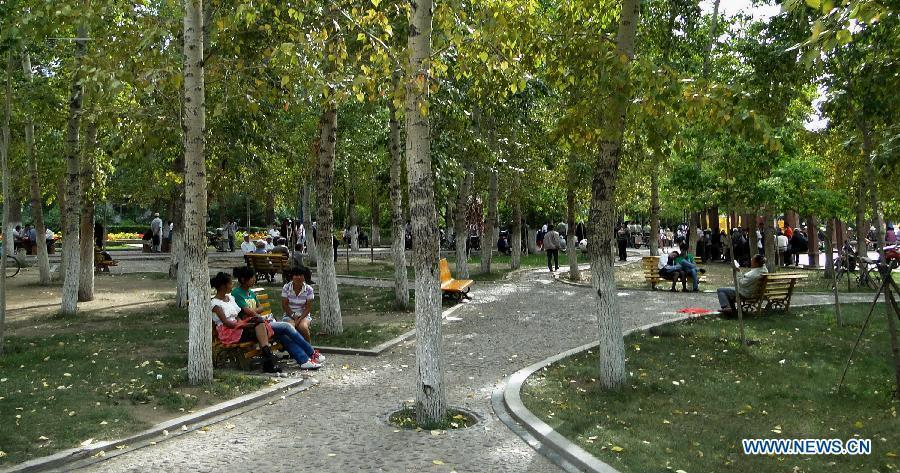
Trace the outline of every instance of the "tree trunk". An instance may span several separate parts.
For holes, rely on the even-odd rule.
[[[487,213],[485,217],[484,228],[484,233],[481,244],[482,253],[481,262],[481,273],[490,273],[492,260],[493,250],[496,244],[497,238],[495,231],[497,227],[498,185],[498,172],[494,169],[490,171],[488,196],[487,203]]]
[[[331,336],[344,332],[337,286],[335,263],[333,256],[333,181],[337,126],[337,114],[336,107],[333,103],[326,106],[321,117],[320,128],[321,132],[318,155],[317,172],[317,195],[318,199],[317,214],[318,283],[320,294],[320,308],[323,331]]]
[[[420,425],[443,420],[446,414],[446,401],[444,385],[441,327],[441,296],[438,266],[439,252],[431,157],[430,128],[428,114],[428,97],[433,0],[411,0],[408,42],[409,64],[407,70],[410,75],[406,79],[405,113],[407,134],[406,148],[409,204],[413,242],[413,262],[416,278],[415,292],[417,383],[415,406],[417,421]]]
[[[28,115],[26,119],[25,134],[26,155],[28,164],[30,187],[30,201],[32,217],[37,235],[45,235],[46,229],[42,205],[42,197],[41,182],[38,169],[38,161],[34,151],[34,116]],[[37,245],[37,263],[39,271],[39,283],[45,286],[51,284],[51,278],[47,245]],[[28,83],[34,82],[29,52],[25,51],[23,55],[23,68]]]
[[[764,252],[767,259],[767,265],[768,271],[772,273],[776,272],[778,267],[776,259],[774,217],[772,210],[768,209],[764,209],[764,231],[763,235],[764,239]]]
[[[566,202],[567,206],[566,221],[568,228],[567,237],[567,252],[569,264],[569,278],[573,281],[581,281],[582,277],[578,264],[578,243],[575,234],[576,192],[579,182],[576,166],[578,161],[573,152],[569,158],[567,173],[567,177]]]
[[[265,220],[264,225],[268,226],[275,222],[275,199],[274,194],[270,192],[266,192],[265,203]]]
[[[2,129],[0,133],[0,186],[2,190],[3,206],[2,227],[4,231],[4,249],[11,246],[8,229],[10,209],[10,189],[8,160],[11,136],[10,125],[12,102],[12,75],[14,62],[12,49],[9,49],[6,71],[4,106]],[[0,259],[0,355],[4,350],[6,307],[7,307],[6,294],[6,277],[7,259],[4,254]]]
[[[474,175],[470,171],[465,171],[458,181],[458,192],[455,213],[454,229],[455,237],[456,259],[456,277],[459,279],[467,279],[470,277],[468,268],[467,241],[468,240],[467,215],[468,201],[474,179]]]
[[[394,268],[394,278],[395,304],[398,309],[409,309],[409,286],[405,248],[405,232],[403,216],[403,192],[402,187],[403,157],[400,150],[400,126],[396,106],[393,101],[389,99],[389,143],[391,159],[390,170],[390,206],[392,230],[392,244],[391,249]],[[399,73],[395,73],[393,78],[394,82],[394,90],[398,89],[400,80]]]
[[[828,218],[826,221],[825,244],[825,258],[824,279],[834,279],[834,259],[833,255],[834,247],[834,242],[833,238],[835,229],[835,218]]]
[[[310,183],[307,183],[304,195],[306,210],[303,216],[303,223],[306,234],[306,256],[308,260],[305,264],[308,266],[317,265],[318,259],[318,254],[316,241],[313,237],[312,218],[312,209],[311,204],[314,198],[314,185]]]
[[[62,299],[60,313],[64,315],[76,315],[81,267],[80,249],[81,203],[81,178],[79,141],[83,94],[83,86],[81,82],[81,64],[86,51],[86,39],[75,40],[75,73],[72,80],[69,102],[69,113],[65,143],[66,167],[66,194],[64,212],[66,216],[66,222],[63,234],[63,251],[66,261],[62,292]],[[82,24],[78,26],[76,34],[78,38],[86,38],[88,34],[86,26]]]
[[[209,298],[209,273],[206,246],[206,221],[208,212],[207,193],[207,172],[205,160],[205,87],[203,25],[203,0],[184,0],[184,135],[185,187],[184,257],[188,278],[188,299],[189,331],[187,380],[193,385],[213,382],[213,367],[212,363]]]
[[[863,132],[863,152],[866,162],[866,179],[868,183],[868,195],[870,203],[872,215],[872,224],[875,228],[875,243],[881,258],[883,262],[884,260],[885,232],[883,226],[883,220],[878,201],[876,180],[872,155],[874,145],[870,131],[865,124],[861,128]],[[886,308],[890,312],[891,308]]]
[[[527,224],[526,227],[526,231],[525,235],[526,241],[526,246],[529,254],[537,254],[536,237],[536,230],[532,230]]]
[[[373,189],[375,189],[372,194],[371,221],[371,232],[369,243],[372,248],[380,246],[380,201],[377,187],[373,183]]]
[[[751,258],[759,252],[758,248],[759,246],[758,238],[757,233],[758,227],[757,223],[756,214],[753,214],[752,217],[748,214],[745,219],[749,222],[748,240],[749,239],[750,256]]]
[[[659,193],[659,188],[658,165],[654,161],[654,166],[651,175],[651,194],[650,223],[651,228],[650,232],[649,241],[650,255],[659,255],[659,229],[660,225],[659,214],[660,210]]]
[[[857,251],[857,256],[862,257],[867,257],[867,248],[866,244],[867,226],[865,215],[865,199],[866,195],[864,185],[864,183],[860,183],[857,188],[857,192],[856,227]]]
[[[511,253],[510,266],[511,270],[519,269],[521,265],[522,247],[522,220],[521,199],[517,197],[515,198],[513,211],[514,215],[513,223],[511,231]]]
[[[615,202],[615,191],[618,167],[627,113],[627,105],[630,99],[623,87],[614,92],[610,102],[612,121],[606,124],[613,138],[601,141],[599,157],[594,167],[590,216],[588,226],[590,244],[588,246],[591,262],[594,309],[597,316],[599,337],[599,367],[598,380],[602,388],[617,390],[625,386],[627,379],[623,333],[616,295],[612,251],[612,230],[616,221]],[[617,53],[629,63],[634,53],[634,40],[640,14],[640,0],[623,0],[617,38]],[[627,74],[627,63],[620,74]]]
[[[93,231],[95,216],[93,193],[93,187],[95,163],[95,155],[98,129],[96,122],[92,120],[87,126],[85,133],[84,146],[81,158],[82,213],[80,221],[81,234],[80,249],[81,266],[78,293],[78,302],[86,302],[94,299],[94,248]]]
[[[359,233],[358,219],[358,215],[356,207],[356,191],[352,186],[348,178],[348,186],[347,190],[348,194],[348,216],[350,235],[350,247],[354,252],[359,251],[359,241],[358,237]]]
[[[176,184],[172,199],[175,203],[173,207],[172,218],[174,225],[168,277],[176,280],[176,290],[175,305],[179,308],[186,308],[188,304],[188,269],[185,263],[185,233],[186,223],[184,210],[185,206],[185,195],[184,182]],[[184,175],[185,171],[184,155],[180,154],[175,161],[175,172],[179,175]]]
[[[810,215],[807,220],[808,250],[809,263],[807,267],[814,268],[819,268],[819,229],[817,220],[814,216]]]

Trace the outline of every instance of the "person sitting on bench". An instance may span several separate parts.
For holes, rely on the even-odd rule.
[[[672,282],[671,292],[677,292],[676,287],[676,282],[680,280],[682,285],[682,292],[688,292],[686,285],[686,274],[680,265],[675,265],[675,260],[679,254],[677,251],[672,251],[667,258],[659,258],[660,265],[659,270],[660,277],[666,280],[671,280]]]
[[[276,365],[269,341],[274,334],[273,330],[263,318],[256,316],[244,318],[241,309],[231,295],[233,287],[233,281],[232,276],[220,271],[210,281],[211,286],[216,292],[211,301],[212,319],[215,324],[218,338],[224,344],[233,344],[256,340],[263,355],[263,371],[269,373],[277,373],[282,371]]]
[[[238,287],[234,287],[230,294],[240,308],[242,317],[262,317],[266,319],[273,330],[275,338],[283,345],[285,349],[298,364],[301,369],[312,370],[320,369],[321,365],[317,359],[316,352],[312,347],[294,327],[290,322],[276,322],[271,313],[265,316],[260,312],[260,304],[256,294],[252,289],[256,279],[255,271],[251,268],[246,266],[233,269],[234,274],[238,281]]]
[[[699,292],[699,273],[703,273],[706,271],[701,269],[696,265],[694,257],[689,251],[688,245],[685,243],[680,243],[680,251],[674,260],[675,265],[680,266],[685,275],[691,277],[693,282],[692,292]]]
[[[739,277],[741,298],[747,298],[752,297],[758,289],[760,280],[768,271],[765,265],[766,261],[765,257],[761,255],[755,255],[751,260],[751,269]],[[734,288],[717,288],[717,294],[720,304],[720,313],[724,316],[730,316],[734,314],[735,310],[736,292]]]
[[[315,298],[312,286],[311,271],[306,267],[293,268],[289,273],[292,278],[282,287],[281,300],[284,315],[282,321],[294,324],[296,329],[305,339],[311,343],[311,333],[310,328],[312,320],[311,312],[312,303]],[[325,358],[316,351],[313,359],[319,362],[323,362]]]

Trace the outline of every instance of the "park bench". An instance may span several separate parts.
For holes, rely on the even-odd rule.
[[[458,280],[453,278],[450,269],[447,259],[441,259],[439,264],[440,268],[440,278],[442,294],[458,300],[465,298],[469,298],[468,293],[470,290],[470,286],[474,285],[474,280]]]
[[[235,367],[244,370],[249,370],[254,359],[262,354],[257,341],[252,341],[230,344],[224,344],[219,340],[215,322],[212,325],[212,354],[213,362],[215,367]],[[263,317],[271,315],[271,305],[268,294],[261,288],[252,289],[256,294],[259,304],[260,313]],[[281,350],[281,345],[275,342],[271,342],[272,351]]]
[[[256,272],[256,281],[258,282],[262,279],[269,280],[272,275],[277,274],[282,274],[282,282],[286,283],[290,279],[287,275],[290,268],[289,257],[283,254],[251,254],[244,255],[245,263]]]
[[[657,290],[656,286],[659,282],[664,280],[671,281],[670,279],[666,279],[660,276],[658,264],[659,264],[659,256],[646,256],[642,258],[642,269],[645,280],[650,286],[652,290]],[[706,282],[707,280],[706,276],[699,276],[699,282]]]
[[[763,275],[760,280],[757,289],[751,297],[741,297],[741,304],[742,310],[746,313],[759,313],[770,310],[780,310],[789,311],[790,304],[793,291],[798,280],[806,278],[806,275],[793,273],[775,273]]]
[[[117,261],[112,259],[106,259],[102,252],[95,248],[94,257],[94,264],[95,272],[110,272],[110,267],[119,265]]]

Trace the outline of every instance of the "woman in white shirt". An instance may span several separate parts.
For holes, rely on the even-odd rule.
[[[275,364],[275,359],[272,353],[269,339],[275,334],[262,317],[240,318],[241,309],[231,295],[233,287],[233,281],[232,276],[220,271],[210,281],[212,287],[217,292],[211,301],[212,319],[216,326],[216,331],[219,339],[224,345],[257,340],[263,355],[263,370],[268,373],[277,373],[282,371]]]

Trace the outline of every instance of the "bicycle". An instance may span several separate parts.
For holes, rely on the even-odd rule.
[[[6,257],[6,278],[12,278],[16,276],[20,272],[21,268],[21,264],[16,256],[7,254]]]

